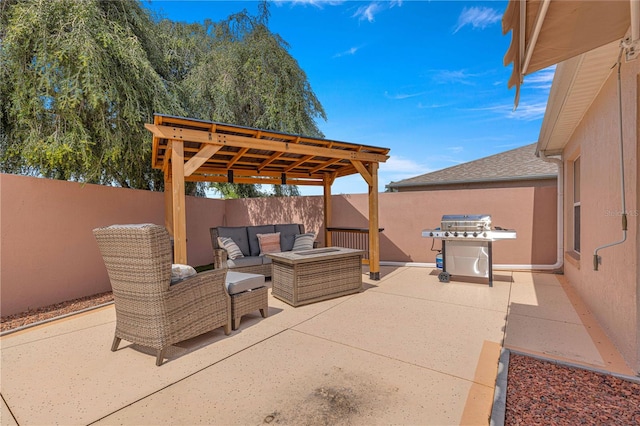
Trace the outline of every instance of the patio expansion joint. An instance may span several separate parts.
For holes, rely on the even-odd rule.
[[[468,304],[454,303],[446,301],[428,298],[422,297],[418,297],[405,295],[384,291],[378,290],[374,290],[375,293],[415,300],[426,301],[439,304],[459,307],[472,309],[477,310],[493,312],[500,313],[507,315],[508,313],[507,311],[496,309],[492,309],[469,305]],[[367,291],[372,291],[371,289]]]
[[[2,400],[5,406],[11,415],[12,419],[16,422],[15,423],[19,425],[19,423],[16,418],[15,415],[11,409],[10,405],[7,402],[4,396],[0,393],[0,397]],[[8,422],[6,422],[6,419],[3,419],[3,424],[8,424]]]
[[[505,315],[504,322],[502,329],[502,334],[501,345],[503,348],[505,347],[507,327],[510,313],[510,307],[512,302],[511,298],[512,296],[513,286],[514,284],[513,279],[509,285],[509,293],[507,299],[507,306]],[[512,276],[513,278],[513,273]]]
[[[567,324],[573,325],[584,326],[583,322],[577,322],[557,319],[551,318],[546,318],[541,316],[537,316],[521,314],[509,313],[509,315],[526,318],[530,318],[547,321],[558,323]]]

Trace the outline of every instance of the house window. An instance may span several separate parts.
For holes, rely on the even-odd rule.
[[[578,253],[580,253],[580,231],[581,209],[580,186],[580,156],[573,161],[573,219],[573,250]]]

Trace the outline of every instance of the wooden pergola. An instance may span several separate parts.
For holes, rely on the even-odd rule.
[[[326,228],[331,226],[331,187],[336,178],[358,173],[362,176],[368,185],[369,207],[369,266],[371,279],[379,279],[378,165],[387,160],[389,149],[277,132],[195,119],[155,114],[154,123],[144,125],[153,134],[152,167],[164,171],[165,197],[165,225],[174,239],[174,262],[187,263],[185,197],[185,182],[190,181],[222,182],[256,184],[314,185],[324,187],[324,202],[325,244],[331,246],[331,235]]]

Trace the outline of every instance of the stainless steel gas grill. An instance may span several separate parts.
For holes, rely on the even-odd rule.
[[[442,271],[439,275],[440,282],[449,282],[451,276],[462,276],[488,278],[489,286],[493,286],[492,245],[493,241],[516,238],[516,231],[492,226],[491,215],[443,215],[440,228],[422,230],[422,236],[442,240],[442,256],[443,262]]]

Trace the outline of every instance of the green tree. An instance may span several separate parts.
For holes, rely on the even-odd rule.
[[[88,0],[17,0],[3,7],[2,49],[0,53],[3,82],[1,87],[3,139],[0,148],[1,170],[5,172],[37,174],[47,177],[157,190],[162,188],[163,179],[160,173],[150,168],[151,139],[143,124],[152,120],[153,112],[182,113],[181,106],[157,69],[162,69],[163,52],[156,36],[156,25],[146,10],[135,0],[108,1]]]
[[[183,84],[190,96],[186,108],[190,116],[217,121],[272,130],[318,137],[323,136],[316,123],[315,118],[326,119],[324,109],[315,95],[305,73],[288,51],[288,44],[278,35],[268,29],[268,5],[264,1],[260,7],[260,14],[256,18],[243,11],[213,26],[213,42],[210,49],[186,77]]]
[[[151,136],[143,124],[152,121],[154,111],[318,137],[322,135],[314,120],[326,116],[303,71],[289,53],[287,43],[268,29],[268,4],[260,2],[258,16],[252,16],[244,10],[219,23],[187,24],[153,17],[137,0],[0,0],[0,171],[156,190],[163,189],[162,173],[151,168]],[[242,197],[299,195],[296,186],[276,186],[273,191],[262,191],[259,185],[212,184],[225,197]],[[203,184],[188,184],[187,193],[203,194]]]
[[[182,84],[182,92],[190,95],[185,98],[185,108],[190,116],[203,119],[277,131],[319,137],[323,136],[316,123],[315,118],[327,119],[324,109],[314,93],[305,73],[294,58],[288,53],[289,46],[281,37],[268,29],[268,3],[261,2],[259,16],[252,16],[245,10],[215,24],[205,21],[205,31],[212,36],[211,44],[207,44],[207,51],[186,76]],[[299,195],[298,187],[275,185],[272,192],[261,191],[256,185],[212,184],[214,188],[226,197],[242,197]],[[195,39],[201,36],[190,33]]]

